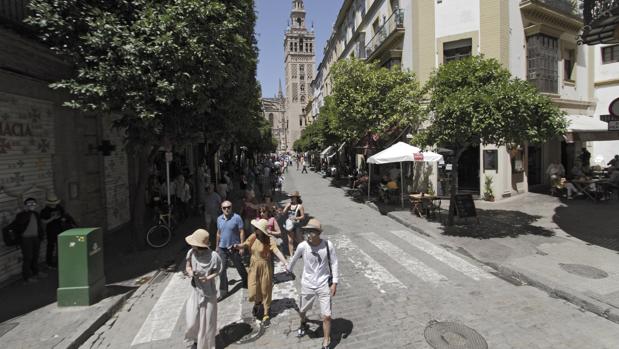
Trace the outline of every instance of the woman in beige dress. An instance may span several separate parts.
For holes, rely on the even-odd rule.
[[[271,260],[273,254],[286,266],[286,260],[278,248],[274,240],[269,236],[268,227],[268,221],[264,219],[255,219],[250,222],[254,228],[254,233],[247,238],[244,243],[235,245],[236,249],[248,248],[251,253],[251,261],[248,274],[248,297],[250,302],[254,302],[253,315],[258,318],[259,308],[261,303],[264,309],[263,313],[262,322],[263,326],[267,327],[270,323],[269,309],[272,301],[273,267]]]

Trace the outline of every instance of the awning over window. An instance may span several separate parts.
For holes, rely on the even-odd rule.
[[[333,146],[329,146],[321,152],[320,157],[320,158],[324,158],[326,156],[331,152],[332,152],[334,148]]]
[[[608,131],[608,123],[602,121],[594,117],[583,115],[565,115],[568,122],[567,132],[565,138],[568,143],[572,143],[576,141],[596,141],[619,140],[619,131]]]

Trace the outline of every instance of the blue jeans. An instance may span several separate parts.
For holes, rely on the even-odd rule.
[[[227,275],[228,259],[232,260],[234,265],[242,279],[244,289],[247,288],[248,275],[244,265],[243,265],[241,256],[238,252],[232,249],[219,247],[218,251],[219,255],[222,261],[222,270],[219,276],[220,278],[220,287],[219,287],[221,291],[228,292],[228,280]]]

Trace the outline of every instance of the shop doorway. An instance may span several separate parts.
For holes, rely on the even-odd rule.
[[[480,189],[480,179],[479,175],[480,169],[480,149],[478,145],[474,146],[471,146],[464,151],[459,160],[458,165],[458,182],[459,192],[470,193],[475,195],[479,195]]]
[[[528,146],[528,163],[527,161],[528,169],[528,182],[529,186],[536,186],[542,184],[542,176],[543,172],[542,165],[542,150],[540,146],[534,145]]]

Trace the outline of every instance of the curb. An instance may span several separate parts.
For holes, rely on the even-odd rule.
[[[571,289],[557,285],[550,281],[542,278],[528,275],[526,271],[518,271],[510,267],[491,262],[480,260],[469,255],[464,255],[454,250],[452,252],[468,258],[472,258],[478,262],[491,268],[496,272],[497,276],[505,279],[518,280],[524,285],[528,285],[544,291],[551,297],[562,299],[583,309],[611,321],[619,324],[619,309],[589,296],[580,293]],[[387,216],[395,221],[420,234],[429,237],[433,236],[423,229],[389,212]],[[380,211],[377,205],[370,201],[364,203],[369,207],[379,212]]]
[[[75,337],[69,339],[66,348],[71,349],[78,348],[92,336],[102,326],[115,314],[116,314],[128,299],[142,287],[149,283],[146,283],[134,290],[128,291],[113,302],[109,308],[91,323],[86,325],[87,326],[84,330],[76,329],[75,333],[76,333]]]

